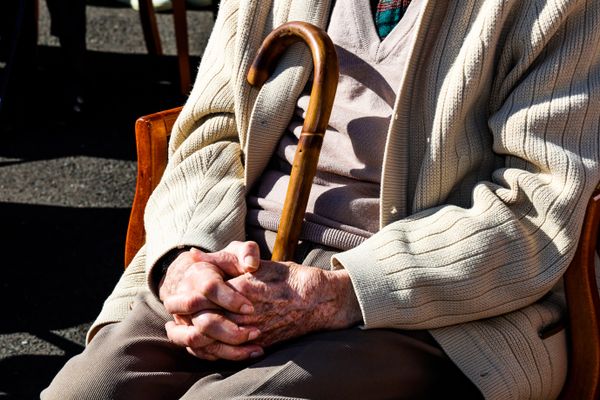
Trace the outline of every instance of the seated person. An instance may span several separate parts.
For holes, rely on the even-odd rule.
[[[146,242],[122,277],[90,331],[86,351],[70,360],[42,395],[43,399],[374,398],[551,399],[558,397],[566,375],[566,341],[563,329],[550,336],[539,334],[560,323],[565,309],[560,282],[575,250],[587,200],[600,178],[600,2],[580,0],[381,1],[373,7],[368,0],[301,0],[247,1],[225,0],[221,8],[193,90],[175,126],[169,146],[169,164],[145,211]],[[312,59],[302,44],[291,47],[268,83],[259,91],[246,84],[246,72],[261,42],[271,30],[289,20],[304,20],[328,29],[340,59],[340,80],[295,263],[268,262],[307,98]]]

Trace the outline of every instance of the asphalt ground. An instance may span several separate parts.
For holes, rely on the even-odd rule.
[[[0,223],[2,227],[0,276],[0,399],[37,399],[40,392],[69,358],[83,350],[85,333],[122,271],[125,232],[134,191],[136,171],[134,123],[139,116],[181,105],[186,99],[178,93],[177,68],[171,14],[160,14],[158,18],[166,56],[154,59],[146,54],[138,16],[134,10],[113,4],[87,7],[87,52],[83,89],[86,101],[83,113],[75,115],[64,112],[60,100],[66,81],[57,40],[49,35],[49,16],[41,0],[37,57],[34,70],[21,91],[24,101],[19,108],[19,117],[14,125],[0,132]],[[213,24],[212,13],[199,11],[188,11],[188,18],[192,64],[197,65]]]

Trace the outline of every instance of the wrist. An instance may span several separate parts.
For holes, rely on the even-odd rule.
[[[346,270],[338,270],[336,271],[324,271],[327,277],[328,284],[332,297],[334,306],[332,309],[331,321],[334,329],[342,329],[359,324],[362,320],[362,315],[359,303],[352,284],[350,276]]]
[[[163,300],[162,296],[160,295],[165,276],[167,271],[170,266],[182,253],[190,250],[191,246],[183,246],[171,250],[164,255],[157,261],[152,270],[151,280],[153,287],[152,289],[157,293],[160,300]]]

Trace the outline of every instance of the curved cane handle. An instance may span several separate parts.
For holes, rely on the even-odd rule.
[[[264,41],[247,75],[248,83],[259,88],[265,83],[275,67],[276,62],[285,50],[293,44],[302,41],[307,44],[311,51],[314,65],[314,76],[308,108],[295,155],[279,227],[272,256],[272,261],[283,261],[292,259],[297,245],[313,179],[315,175],[320,151],[325,131],[328,125],[337,86],[339,74],[338,60],[333,43],[325,31],[308,23],[295,21],[284,24],[269,34]]]

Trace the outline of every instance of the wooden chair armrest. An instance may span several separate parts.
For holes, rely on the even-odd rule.
[[[137,162],[138,168],[135,194],[126,237],[125,254],[125,268],[127,267],[137,252],[145,242],[145,235],[143,219],[145,208],[150,195],[160,180],[167,163],[167,146],[171,131],[176,120],[181,111],[182,107],[176,108],[140,117],[136,122],[135,128],[137,152]]]

